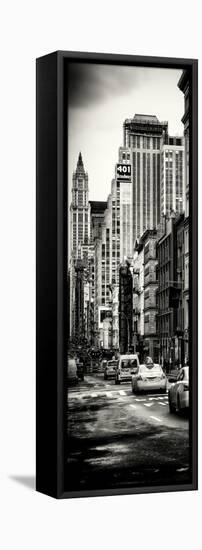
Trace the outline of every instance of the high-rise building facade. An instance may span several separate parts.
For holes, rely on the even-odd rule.
[[[157,332],[160,344],[160,352],[162,361],[166,362],[167,366],[177,364],[184,365],[184,314],[183,297],[184,275],[184,214],[176,216],[173,212],[169,220],[165,220],[164,232],[161,237],[157,242],[158,280],[157,301]]]
[[[73,175],[72,186],[72,201],[70,207],[70,221],[71,225],[70,234],[71,244],[70,242],[71,250],[71,254],[76,258],[79,244],[88,244],[90,239],[90,209],[88,193],[89,193],[88,184],[88,175],[84,168],[83,160],[80,152],[79,155],[76,170]]]
[[[70,294],[70,336],[71,338],[78,334],[78,314],[81,321],[81,315],[84,315],[84,292],[85,272],[88,262],[90,235],[90,209],[88,193],[88,175],[85,170],[81,153],[79,153],[76,169],[73,174],[72,183],[72,199],[70,207],[70,260],[69,264]],[[82,330],[80,330],[79,334],[85,334],[85,325],[82,325]],[[82,292],[82,296],[79,298],[79,288]]]
[[[132,303],[132,313],[130,333],[130,343],[135,349],[139,338],[142,342],[147,340],[149,353],[154,356],[156,321],[156,308],[155,295],[157,282],[155,276],[151,279],[156,259],[152,246],[157,237],[155,232],[160,225],[163,218],[182,214],[185,202],[184,173],[184,138],[168,136],[168,123],[159,121],[156,116],[136,114],[133,119],[127,119],[124,123],[124,145],[119,148],[114,177],[111,182],[111,191],[107,201],[88,201],[88,175],[85,170],[81,153],[79,155],[76,169],[73,175],[72,192],[72,200],[70,208],[71,227],[70,232],[71,247],[70,276],[70,300],[71,334],[75,334],[77,330],[76,303],[76,277],[77,261],[82,262],[83,305],[84,325],[82,330],[90,342],[100,346],[107,342],[116,347],[118,342],[122,348],[127,348],[123,340],[126,336],[126,316],[125,325],[119,313],[120,297],[120,267],[127,262],[135,269]],[[140,291],[140,272],[144,282]],[[149,234],[149,242],[145,244],[144,236]],[[145,252],[148,245],[149,256]],[[116,306],[112,306],[115,298]],[[161,338],[163,347],[165,341]]]
[[[99,240],[102,236],[102,228],[104,221],[104,217],[105,211],[107,207],[107,202],[105,201],[90,201],[90,239],[93,244],[98,238]]]
[[[127,148],[121,147],[119,151],[118,161],[115,167],[115,176],[112,180],[111,185],[111,193],[108,198],[100,233],[94,241],[95,247],[95,321],[98,344],[103,339],[102,335],[103,331],[103,323],[100,323],[100,315],[106,311],[108,315],[109,310],[112,306],[111,285],[116,289],[119,284],[119,268],[121,261],[132,255],[133,246],[132,231],[132,192],[131,169],[131,153]],[[114,343],[117,344],[117,328],[118,320],[116,311],[114,313],[116,320],[114,318],[114,328],[109,330],[115,330],[114,339]]]
[[[112,345],[113,349],[118,350],[119,348],[119,285],[116,283],[111,285],[111,290],[112,310]]]
[[[182,121],[184,125],[185,154],[185,160],[184,164],[185,174],[185,208],[184,231],[184,269],[185,273],[184,280],[184,328],[185,354],[186,360],[189,360],[189,103],[190,93],[189,74],[187,70],[183,71],[183,72],[178,84],[179,89],[183,92],[184,96],[184,114],[182,118]]]
[[[174,308],[170,308],[170,296],[175,280],[174,257],[174,227],[175,215],[173,214],[169,220],[165,220],[165,224],[164,231],[161,237],[158,241],[156,250],[157,254],[158,268],[157,310],[157,332],[160,344],[160,357],[162,363],[166,361],[174,363],[175,333],[174,334],[175,324],[175,317]]]
[[[161,215],[166,215],[169,217],[171,212],[173,211],[179,214],[183,212],[185,207],[184,202],[184,145],[182,137],[174,137],[166,136],[165,142],[162,143],[161,152]]]
[[[151,229],[156,228],[160,220],[161,202],[161,196],[160,192],[161,186],[161,172],[160,168],[161,158],[161,150],[162,144],[168,134],[168,122],[159,122],[156,116],[136,114],[133,119],[126,119],[123,126],[124,134],[124,146],[131,150],[132,160],[132,185],[133,207],[132,215],[133,221],[133,242],[140,238],[146,229]]]
[[[144,247],[144,350],[146,354],[153,358],[155,362],[159,362],[159,350],[157,333],[156,320],[157,313],[156,294],[158,288],[157,273],[156,243],[157,241],[157,232],[154,228],[153,230],[147,230],[143,236],[142,240]]]
[[[112,217],[111,213],[112,199],[110,194],[107,203],[107,208],[105,209],[103,225],[102,225],[100,238],[96,239],[94,244],[95,250],[95,262],[94,266],[95,280],[95,304],[94,308],[95,322],[95,332],[97,345],[100,345],[100,342],[103,342],[103,328],[104,314],[109,311],[110,305],[110,291],[111,275],[112,273],[111,268],[112,264],[111,260],[112,254],[112,240],[111,236],[112,232]]]
[[[124,260],[124,258],[132,257],[133,251],[133,228],[132,195],[132,188],[131,165],[131,152],[129,148],[119,147],[119,162],[116,166],[116,175],[117,201],[116,200],[117,209],[117,217],[120,211],[120,233],[118,233],[118,225],[117,228],[117,235],[115,235],[116,242],[119,237],[120,239],[120,257],[119,262]],[[119,190],[120,198],[118,196],[118,192]],[[117,187],[118,183],[120,187]],[[121,209],[118,209],[119,205]],[[118,223],[118,216],[117,221]]]

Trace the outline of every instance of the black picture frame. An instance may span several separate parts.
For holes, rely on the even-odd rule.
[[[36,284],[37,297],[36,310],[36,475],[36,490],[56,498],[84,497],[92,496],[196,490],[198,486],[198,276],[198,205],[198,61],[193,59],[169,58],[57,51],[36,60],[36,201],[37,213],[36,236],[37,253]],[[64,485],[64,468],[66,401],[65,367],[66,363],[66,339],[67,321],[66,316],[67,290],[66,286],[67,272],[67,133],[66,94],[68,84],[65,70],[65,66],[68,61],[105,63],[151,67],[178,68],[189,70],[191,91],[190,98],[190,178],[191,185],[190,202],[190,307],[191,326],[190,345],[193,366],[191,380],[191,436],[190,447],[192,470],[192,484],[155,487],[128,488],[67,492]]]

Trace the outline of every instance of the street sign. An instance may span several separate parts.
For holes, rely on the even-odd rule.
[[[130,180],[131,176],[131,165],[129,164],[120,164],[120,163],[116,165],[116,174],[117,180]]]

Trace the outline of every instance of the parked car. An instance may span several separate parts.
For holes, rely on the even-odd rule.
[[[76,361],[74,357],[68,357],[67,364],[67,371],[68,385],[74,385],[78,383],[77,366]]]
[[[139,365],[138,369],[132,376],[132,389],[133,393],[137,393],[143,391],[143,392],[148,391],[160,391],[165,393],[167,388],[167,379],[165,373],[160,365],[155,363],[151,360],[152,361],[147,361],[143,364]]]
[[[116,370],[115,375],[115,384],[119,384],[124,381],[130,381],[132,377],[132,376],[136,371],[139,365],[139,359],[137,354],[129,354],[125,355],[120,355],[119,359],[117,362]]]
[[[177,379],[177,381],[170,386],[168,394],[169,405],[169,409],[171,413],[175,412],[179,412],[184,409],[189,409],[189,367],[185,366],[180,369]]]
[[[109,378],[115,378],[116,370],[116,369],[118,365],[118,360],[114,360],[116,359],[108,361],[107,362],[106,366],[105,364],[104,373],[104,379],[107,380]]]

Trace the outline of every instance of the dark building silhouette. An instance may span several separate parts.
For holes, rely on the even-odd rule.
[[[85,336],[84,310],[84,266],[82,261],[78,260],[77,261],[75,265],[75,298],[75,336],[76,336],[78,340],[82,340]]]
[[[184,342],[183,333],[184,321],[183,298],[184,264],[184,214],[177,217],[173,213],[170,219],[165,221],[165,229],[164,233],[157,243],[156,251],[157,255],[158,265],[157,271],[158,275],[157,306],[157,332],[160,344],[160,352],[162,360],[167,364],[168,368],[177,364],[184,365]]]
[[[126,261],[125,265],[121,265],[119,271],[119,345],[121,354],[126,353],[131,349],[132,341],[132,326],[133,304],[133,281],[132,274],[130,269],[130,265]]]
[[[89,201],[90,205],[90,231],[91,241],[95,243],[95,240],[99,238],[100,239],[102,235],[102,228],[104,221],[104,214],[107,207],[107,202],[103,201]]]

